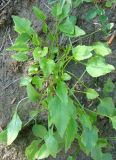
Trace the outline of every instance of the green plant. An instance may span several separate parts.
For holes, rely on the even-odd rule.
[[[85,18],[88,22],[89,21],[97,17],[97,22],[96,20],[98,27],[99,25],[99,27],[103,32],[104,34],[108,34],[111,30],[114,25],[113,23],[109,23],[108,17],[107,17],[105,13],[105,9],[103,9],[103,7],[101,5],[95,4],[95,6],[88,10],[88,11],[85,16]]]
[[[105,5],[107,7],[113,7],[111,6],[116,5],[116,1],[115,0],[111,0],[110,2],[110,0],[106,0]]]
[[[25,98],[20,101],[17,106],[12,119],[5,130],[0,133],[0,141],[4,141],[9,145],[15,140],[19,132],[24,125],[21,120],[18,114],[18,107],[23,100],[27,99],[37,104],[37,109],[31,112],[31,120],[41,112],[48,112],[48,122],[47,126],[40,125],[36,122],[32,127],[32,131],[36,138],[32,142],[26,149],[26,155],[29,160],[42,159],[46,158],[50,155],[54,157],[65,147],[65,152],[67,152],[74,140],[78,141],[79,147],[82,151],[91,156],[95,160],[102,160],[106,159],[111,160],[112,158],[111,153],[105,153],[101,150],[108,146],[107,137],[99,137],[99,131],[96,125],[98,116],[108,118],[112,123],[113,128],[116,129],[116,110],[112,99],[109,95],[113,90],[114,86],[111,80],[108,80],[103,89],[103,95],[101,95],[93,88],[88,87],[82,80],[83,76],[87,73],[92,77],[97,77],[102,76],[114,70],[113,66],[105,62],[105,57],[111,53],[111,50],[106,43],[96,42],[91,45],[82,45],[72,46],[72,38],[82,36],[86,34],[79,26],[75,25],[75,21],[76,17],[70,15],[71,6],[71,1],[62,1],[54,4],[52,8],[52,13],[54,21],[52,30],[46,22],[47,17],[38,7],[33,7],[33,11],[35,15],[42,23],[42,31],[45,35],[43,37],[39,37],[36,31],[32,28],[31,23],[28,19],[21,18],[17,16],[12,17],[15,25],[13,29],[18,33],[18,37],[13,45],[7,50],[11,51],[15,51],[16,53],[12,55],[12,58],[19,62],[28,64],[27,75],[21,78],[20,85],[26,88],[28,97]],[[70,61],[84,65],[85,70],[78,79],[73,73],[69,72],[66,68]],[[85,95],[88,101],[92,102],[90,105],[82,104],[78,98],[77,94],[81,93]],[[71,79],[76,79],[76,83],[72,86],[67,83]],[[62,43],[62,37],[66,37],[69,42],[66,45]],[[91,110],[89,106],[97,104],[96,111]],[[82,91],[76,88],[77,84],[82,86]],[[70,156],[68,160],[75,158]]]

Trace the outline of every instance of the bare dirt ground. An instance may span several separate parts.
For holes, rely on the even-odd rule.
[[[0,0],[0,92],[0,130],[6,127],[7,124],[11,118],[13,110],[14,110],[19,100],[25,97],[26,95],[25,91],[19,87],[19,80],[23,73],[23,66],[16,62],[11,59],[11,53],[7,51],[6,50],[7,47],[11,45],[14,41],[16,34],[13,30],[12,20],[11,19],[11,15],[19,15],[30,19],[38,32],[40,31],[40,24],[35,19],[32,13],[32,5],[36,5],[40,7],[49,15],[49,10],[46,5],[48,0]],[[24,155],[24,150],[26,146],[30,143],[30,137],[31,133],[28,129],[23,131],[14,144],[10,146],[0,145],[0,160],[26,160],[25,156]],[[29,116],[26,109],[30,108],[30,109],[35,107],[36,106],[25,102],[21,107],[21,109],[20,113],[22,118],[23,118],[24,122],[28,120]],[[108,57],[108,62],[116,66],[116,38],[112,41],[111,47],[113,52],[111,56]],[[88,33],[90,33],[96,29],[94,25],[91,23],[88,24],[87,22],[83,21],[83,19],[79,18],[77,23],[81,25]],[[109,126],[105,120],[102,124],[101,129],[103,129],[103,133],[102,134],[106,136],[112,136],[116,135],[116,132],[113,131],[115,130],[109,129]],[[106,12],[109,18],[110,22],[113,22],[115,25],[113,30],[116,30],[116,15],[115,8],[113,8],[106,11]],[[94,35],[89,37],[85,40],[85,44],[87,41],[92,42],[96,40],[100,40],[104,41],[105,39],[101,33],[98,33]],[[83,11],[86,12],[86,10],[91,6],[85,5],[78,11],[74,9],[74,13],[75,15],[76,13],[77,17],[82,17],[83,13]],[[79,72],[77,74],[77,66],[71,63],[68,68],[78,76]],[[88,160],[91,158],[87,158],[83,153],[79,153],[77,160]],[[113,140],[113,146],[111,150],[113,154],[114,160],[116,159],[116,145]],[[67,156],[62,153],[57,157],[57,160],[65,160]],[[111,73],[113,74],[107,75],[106,78],[109,76],[114,81],[112,82],[116,82],[116,77],[115,73]],[[102,88],[104,81],[101,79],[99,79],[98,82]],[[41,115],[39,121],[44,121],[46,116]],[[71,153],[75,151],[77,146],[74,145],[70,151]],[[84,79],[89,83],[91,82],[89,76]],[[115,91],[112,96],[116,102],[116,91]],[[50,160],[53,158],[49,158]]]

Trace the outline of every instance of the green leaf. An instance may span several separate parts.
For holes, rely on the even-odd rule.
[[[116,129],[116,116],[111,117],[109,118],[111,119],[113,128]]]
[[[71,19],[65,19],[67,20],[63,23],[59,25],[59,29],[60,31],[69,35],[73,35],[74,33],[74,28],[75,30],[73,23],[69,20]]]
[[[33,102],[37,101],[39,97],[39,94],[31,84],[28,84],[27,87],[27,94],[30,100]]]
[[[111,65],[106,63],[104,58],[99,56],[94,56],[96,57],[93,57],[89,60],[88,61],[86,68],[87,72],[93,77],[98,77],[106,74],[109,73],[115,69],[114,66]]]
[[[69,160],[74,160],[72,156],[70,156],[66,159]]]
[[[62,8],[60,4],[61,3],[58,3],[54,5],[52,9],[52,15],[56,17],[57,17],[62,14]]]
[[[96,147],[92,149],[91,156],[94,160],[112,160],[112,155],[109,153],[102,153],[102,151],[100,147],[98,146],[96,146]]]
[[[81,136],[81,141],[84,146],[91,152],[92,149],[96,146],[98,139],[98,132],[97,128],[94,127],[90,129],[86,128],[85,127]]]
[[[45,57],[47,55],[48,51],[48,47],[44,47],[42,50],[40,47],[36,47],[33,52],[33,56],[35,61],[38,61],[41,57]]]
[[[49,152],[46,145],[44,143],[36,153],[35,155],[35,159],[38,159],[36,160],[47,158],[49,156]]]
[[[48,25],[44,22],[42,25],[42,29],[44,33],[47,33],[48,31]]]
[[[34,76],[32,79],[32,84],[33,84],[40,89],[42,89],[43,85],[43,79],[37,76]]]
[[[33,55],[34,61],[38,61],[40,58],[40,51],[41,51],[40,47],[36,47],[33,52]]]
[[[67,127],[65,134],[65,152],[69,149],[71,145],[75,138],[77,131],[77,122],[72,118],[71,118]]]
[[[0,143],[7,143],[7,130],[6,129],[2,131],[0,133]]]
[[[24,53],[15,53],[17,54],[13,54],[11,57],[17,61],[20,62],[24,62],[28,60],[28,56]]]
[[[75,107],[73,104],[72,100],[70,99],[69,98],[67,106],[65,102],[64,104],[57,96],[54,97],[49,100],[49,102],[48,107],[50,115],[50,123],[56,124],[55,125],[56,127],[60,136],[63,137],[64,134],[69,123],[71,117],[74,117]]]
[[[91,51],[93,50],[92,47],[83,45],[78,45],[78,46],[72,49],[72,52],[75,59],[79,61],[90,58],[92,55]]]
[[[90,119],[92,124],[96,123],[97,119],[97,115],[96,112],[92,112],[90,111],[92,110],[88,111],[88,115]]]
[[[36,17],[40,20],[45,21],[47,17],[46,16],[43,11],[39,9],[39,8],[34,6],[33,9],[33,11]]]
[[[92,124],[90,118],[90,116],[85,113],[84,113],[80,114],[80,115],[79,119],[81,124],[84,130],[84,128],[87,128],[91,130],[92,128]]]
[[[19,16],[12,16],[13,20],[15,24],[14,28],[16,32],[17,32],[21,34],[22,33],[26,33],[31,34],[33,30],[32,30],[31,26],[31,22],[27,19],[18,17]]]
[[[87,19],[85,20],[89,20],[88,21],[96,17],[97,15],[97,8],[91,8],[87,13],[85,18]]]
[[[52,74],[55,67],[55,62],[51,59],[42,58],[40,61],[40,67],[42,70],[45,76],[46,77],[47,77],[51,74]]]
[[[102,152],[100,147],[99,146],[95,146],[92,150],[91,153],[91,157],[95,160],[102,160]]]
[[[81,27],[75,26],[75,28],[74,35],[70,35],[70,37],[78,37],[86,34],[85,31],[80,28]]]
[[[23,33],[19,35],[15,42],[15,44],[19,44],[17,43],[22,44],[28,42],[30,38],[29,34],[25,33]]]
[[[22,122],[19,117],[17,113],[18,112],[15,112],[11,121],[8,125],[7,128],[7,145],[9,145],[15,140],[18,135],[19,131],[20,131],[22,126]]]
[[[58,81],[56,88],[56,93],[59,98],[63,103],[67,104],[68,102],[68,92],[66,84],[62,81]]]
[[[112,157],[113,156],[109,153],[103,153],[102,156],[102,160],[113,160]]]
[[[84,2],[83,1],[83,0],[73,0],[73,4],[76,8],[77,7]]]
[[[17,43],[13,44],[10,48],[6,49],[9,51],[15,51],[22,52],[29,51],[29,46],[28,48],[27,44],[20,42],[22,43]]]
[[[56,155],[58,151],[58,143],[54,136],[53,137],[52,133],[49,132],[45,137],[45,139],[44,137],[45,143],[47,147],[47,149],[50,155],[52,155],[55,159],[56,157]]]
[[[104,94],[108,95],[107,94],[111,92],[112,92],[115,86],[114,85],[112,81],[110,80],[112,79],[108,79],[106,83],[105,82],[103,90]]]
[[[41,57],[43,57],[47,55],[48,51],[48,47],[44,47],[41,53]]]
[[[67,81],[71,79],[71,76],[69,74],[65,73],[63,73],[62,78],[64,81]]]
[[[30,82],[31,84],[32,78],[33,77],[26,76],[27,77],[22,77],[20,81],[20,86],[27,86]]]
[[[29,66],[28,71],[28,75],[33,75],[38,73],[38,66],[39,68],[38,64],[31,64],[33,65]]]
[[[33,140],[31,144],[26,148],[25,154],[28,159],[29,160],[35,160],[35,156],[37,151],[38,151],[39,147],[38,148],[40,141],[38,140]]]
[[[99,42],[95,42],[97,43],[94,43],[93,48],[96,54],[103,56],[105,56],[111,54],[112,51],[111,50],[106,43]]]
[[[106,1],[105,6],[108,7],[112,7],[113,3],[112,5],[112,1]]]
[[[86,94],[87,98],[91,100],[96,98],[100,95],[94,90],[96,89],[88,88],[86,92]]]
[[[98,105],[97,110],[101,115],[102,113],[105,117],[105,115],[108,116],[112,116],[115,110],[115,107],[111,97],[107,97],[103,99],[102,99],[101,103]]]
[[[75,16],[70,16],[69,18],[71,22],[75,25],[76,25],[77,17]]]
[[[67,2],[66,5],[65,3],[62,9],[62,14],[59,15],[59,19],[62,20],[67,17],[68,17],[70,10],[71,7],[70,6]]]
[[[46,128],[42,125],[35,124],[32,129],[33,133],[36,137],[40,137],[40,138],[44,139],[44,137],[47,133],[47,132]]]
[[[105,138],[99,138],[97,145],[102,148],[104,148],[108,146],[109,145],[107,139]]]
[[[35,32],[34,31],[32,38],[32,42],[35,46],[39,46],[40,44],[40,40],[37,33]]]

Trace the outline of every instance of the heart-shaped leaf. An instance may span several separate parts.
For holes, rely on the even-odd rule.
[[[95,90],[96,89],[88,88],[86,92],[86,94],[87,98],[92,100],[93,99],[97,98],[99,95]]]
[[[79,61],[90,58],[92,55],[91,51],[93,50],[92,47],[83,45],[78,45],[78,46],[72,49],[72,52],[75,59]]]
[[[106,63],[103,57],[97,56],[93,57],[88,61],[86,68],[87,72],[93,77],[98,77],[106,74],[109,73],[115,69],[114,66],[111,65]]]
[[[111,97],[107,97],[103,99],[102,99],[101,103],[98,105],[97,110],[97,111],[105,116],[105,115],[108,116],[112,116],[115,110],[115,107]]]
[[[109,55],[112,51],[111,50],[106,43],[99,42],[95,42],[97,43],[94,43],[93,48],[96,54],[103,56]]]

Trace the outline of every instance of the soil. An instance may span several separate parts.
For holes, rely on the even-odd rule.
[[[11,15],[19,15],[22,17],[29,18],[38,32],[41,30],[41,24],[37,21],[32,13],[32,5],[36,5],[43,9],[49,17],[49,10],[47,5],[47,0],[0,0],[0,91],[1,89],[0,96],[0,130],[4,129],[7,125],[11,118],[17,104],[22,98],[27,97],[24,89],[19,87],[19,82],[20,78],[24,73],[22,65],[11,59],[11,52],[5,51],[14,41],[17,34],[14,32],[12,22]],[[9,146],[4,145],[0,145],[0,160],[27,160],[24,154],[24,150],[26,146],[30,143],[30,137],[31,133],[29,129],[22,131],[18,138],[13,145]],[[93,22],[87,23],[89,22],[84,21],[83,16],[91,5],[84,5],[78,10],[74,9],[73,14],[77,15],[77,19],[78,19],[77,23],[85,30],[86,30],[88,34],[97,29],[97,26],[92,23]],[[84,77],[84,81],[86,81],[89,86],[95,84],[102,87],[105,80],[109,77],[116,83],[116,73],[111,73],[113,74],[109,74],[103,78],[97,79],[92,82],[90,77],[86,75]],[[29,119],[29,115],[26,110],[36,109],[36,104],[31,104],[26,101],[20,106],[20,114],[25,124]],[[108,39],[99,32],[83,40],[84,43],[90,43],[98,40],[105,41]],[[112,64],[116,67],[116,62],[115,64],[116,56],[116,37],[112,42],[111,46],[113,53],[108,57],[107,61]],[[107,125],[107,121],[103,121],[100,127],[103,131],[103,135],[108,136],[112,136],[116,135],[116,131],[109,129],[109,125]],[[116,18],[115,7],[111,9],[106,9],[106,13],[109,18],[109,21],[115,23],[114,28],[112,32],[116,29]],[[68,67],[69,70],[79,76],[83,70],[83,67],[77,71],[77,68],[81,68],[74,63],[70,63]],[[90,160],[90,158],[85,156],[81,151],[76,160]],[[113,141],[113,147],[111,150],[113,154],[114,160],[116,159],[116,145]],[[65,160],[67,156],[62,153],[60,153],[56,159],[59,160]],[[46,121],[46,114],[38,116],[41,123]],[[72,153],[76,150],[77,146],[74,144],[70,152],[68,153]],[[116,89],[112,95],[116,102]],[[81,42],[79,38],[74,44],[77,44]],[[53,158],[47,158],[50,160]],[[101,88],[96,88],[99,89]]]

